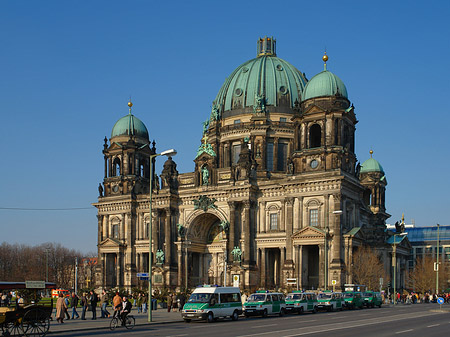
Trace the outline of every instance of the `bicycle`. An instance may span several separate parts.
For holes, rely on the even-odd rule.
[[[118,326],[122,326],[122,320],[120,315],[116,315],[118,316],[113,316],[113,317],[110,323],[110,330],[115,330]],[[135,325],[135,319],[133,315],[127,315],[125,319],[125,323],[124,325],[126,329],[132,329]]]

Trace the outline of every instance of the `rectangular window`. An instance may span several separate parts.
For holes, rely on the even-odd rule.
[[[309,212],[309,219],[310,217],[309,225],[317,227],[319,225],[318,214],[318,209],[311,209]]]
[[[241,122],[241,120],[239,119],[235,120],[234,119],[234,124],[240,124]]]
[[[112,224],[112,237],[116,239],[119,239],[119,226],[118,224],[114,224],[113,226]]]
[[[266,162],[266,167],[268,171],[273,171],[273,162],[274,148],[274,144],[273,142],[269,142],[267,143]]]
[[[277,161],[277,171],[286,171],[287,158],[287,154],[288,144],[279,142],[278,144]]]
[[[241,144],[235,144],[237,145],[233,145],[233,164],[237,164],[241,150]]]
[[[270,229],[273,230],[278,230],[278,214],[276,213],[271,213],[270,216]]]
[[[287,119],[284,117],[280,117],[280,124],[283,125],[286,123]]]

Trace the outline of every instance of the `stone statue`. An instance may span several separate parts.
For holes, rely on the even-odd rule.
[[[177,226],[178,235],[182,238],[184,238],[186,234],[186,229],[183,225],[178,223],[176,226]]]
[[[224,232],[228,234],[229,230],[229,222],[225,220],[223,221],[221,221],[219,225],[221,227]]]
[[[291,174],[291,176],[294,172],[294,165],[293,161],[291,157],[289,157],[287,161],[287,166],[288,174]]]
[[[163,264],[164,262],[165,255],[163,251],[164,250],[158,249],[160,250],[157,250],[156,254],[156,258],[157,264]]]
[[[218,105],[214,104],[213,104],[211,113],[211,117],[210,119],[215,121],[219,120],[220,116],[220,113]]]
[[[209,185],[209,171],[207,166],[203,166],[201,170],[202,174],[202,185]]]
[[[103,192],[104,190],[100,182],[99,185],[98,189],[99,195],[99,197],[103,197]]]
[[[255,113],[261,113],[259,112],[265,113],[266,111],[266,100],[264,94],[258,95],[260,94],[256,94],[255,97],[255,104],[253,108]]]
[[[206,121],[202,123],[203,127],[203,135],[206,134],[207,131],[209,126],[210,121],[209,119],[207,120]]]
[[[242,251],[241,250],[239,247],[235,246],[231,252],[231,254],[233,257],[233,261],[237,262],[241,262]]]

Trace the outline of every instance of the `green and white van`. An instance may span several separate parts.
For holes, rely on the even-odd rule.
[[[318,309],[324,309],[328,311],[342,310],[342,298],[340,294],[336,294],[329,291],[326,291],[319,293],[317,297],[318,299]]]
[[[229,317],[233,320],[238,320],[239,315],[242,314],[242,306],[240,290],[236,287],[231,287],[209,286],[206,285],[197,287],[191,295],[187,302],[183,307],[181,313],[183,320],[188,323],[193,319],[198,319],[205,320],[210,323],[220,317]]]
[[[358,308],[362,309],[363,307],[364,301],[362,297],[362,293],[360,292],[354,292],[348,291],[350,292],[344,292],[343,294],[345,301],[345,306],[349,309],[353,309]]]
[[[286,311],[286,305],[283,293],[271,293],[267,291],[258,291],[250,295],[247,300],[244,304],[244,315],[247,317],[254,315],[261,315],[264,317],[271,314],[278,314],[282,317]]]
[[[318,307],[317,297],[315,293],[296,291],[292,291],[294,292],[288,294],[285,300],[286,304],[286,312],[298,313],[299,314],[308,311],[315,313],[317,312],[317,305]]]
[[[364,305],[369,308],[369,307],[373,308],[377,305],[380,309],[381,308],[382,302],[381,294],[378,292],[367,291],[363,293]]]

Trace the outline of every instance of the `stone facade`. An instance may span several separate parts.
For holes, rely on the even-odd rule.
[[[231,107],[227,110],[224,101],[214,100],[210,119],[204,123],[202,141],[194,161],[196,166],[193,172],[179,174],[172,158],[167,159],[160,177],[154,176],[152,207],[152,248],[154,287],[189,288],[204,283],[226,285],[238,284],[242,289],[269,288],[285,288],[287,278],[297,278],[300,289],[327,289],[334,280],[338,289],[353,281],[346,268],[352,263],[352,253],[364,244],[376,248],[389,270],[392,247],[386,242],[389,235],[385,230],[385,221],[388,217],[385,206],[386,179],[375,172],[360,174],[355,152],[355,133],[357,121],[354,107],[345,95],[336,94],[311,98],[301,102],[288,100],[286,88],[281,87],[275,95],[276,102],[266,101],[267,93],[256,95],[253,106],[249,107],[238,99],[244,95],[236,89]],[[156,154],[155,144],[130,132],[126,135],[114,136],[104,145],[105,175],[98,202],[94,204],[98,209],[99,286],[144,287],[146,283],[137,279],[138,272],[148,272],[149,176],[150,155]],[[276,64],[275,54],[270,52],[258,57],[271,57],[276,71],[283,71]],[[397,259],[408,253],[406,247],[397,247]],[[300,85],[296,90],[300,98],[304,89]]]

